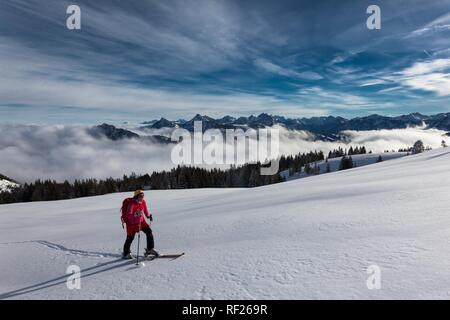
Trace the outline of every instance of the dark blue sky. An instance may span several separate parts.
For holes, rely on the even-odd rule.
[[[433,113],[450,111],[450,0],[342,1],[211,1],[99,1],[1,0],[0,7],[0,122],[27,123],[91,123],[147,120],[164,116],[172,119],[189,118],[198,113],[214,116],[268,113],[296,117],[333,114],[351,117],[375,113],[393,115],[414,112]],[[81,7],[81,30],[71,31],[66,28],[66,7],[75,3]],[[381,9],[381,30],[369,30],[366,26],[366,7],[376,3]]]

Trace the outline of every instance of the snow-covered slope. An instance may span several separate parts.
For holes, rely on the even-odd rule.
[[[0,192],[8,191],[13,188],[17,186],[17,184],[6,179],[0,179]]]
[[[441,149],[371,165],[252,189],[203,189],[146,192],[155,221],[153,227],[158,250],[169,253],[185,251],[186,255],[173,261],[162,259],[149,262],[142,268],[135,268],[132,262],[119,260],[119,253],[125,237],[119,219],[118,206],[127,193],[65,201],[4,205],[0,207],[0,297],[19,299],[43,298],[66,299],[128,298],[149,299],[183,298],[202,299],[236,298],[240,299],[357,298],[450,298],[450,292],[450,169],[450,149]],[[77,263],[82,269],[81,290],[66,289],[66,267]],[[371,264],[381,267],[381,290],[369,290],[366,285],[367,269]]]
[[[409,153],[405,152],[391,152],[387,153],[371,153],[356,155],[351,155],[353,163],[355,167],[360,167],[377,163],[379,157],[381,156],[382,161],[386,161],[395,159],[406,156]],[[332,158],[327,161],[319,161],[315,163],[310,163],[311,168],[317,167],[320,174],[328,173],[338,171],[342,157],[335,157],[337,158]],[[289,170],[282,171],[282,176],[288,181],[293,179],[309,177],[314,174],[305,174],[304,169],[303,167],[301,173],[293,173],[289,176]],[[329,172],[327,171],[329,167]]]

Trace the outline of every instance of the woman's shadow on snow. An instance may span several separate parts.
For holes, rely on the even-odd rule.
[[[82,274],[81,278],[89,277],[101,273],[129,265],[135,261],[128,260],[124,261],[119,254],[103,253],[69,249],[60,245],[41,240],[26,242],[33,242],[41,244],[53,249],[63,251],[70,254],[83,256],[106,257],[114,257],[118,259],[103,263],[101,263],[96,265],[82,270]],[[65,275],[26,287],[12,291],[0,294],[0,300],[14,297],[38,291],[66,283],[68,278],[72,274],[65,274]]]
[[[26,287],[12,291],[0,294],[0,300],[18,296],[45,289],[55,286],[67,283],[67,279],[72,274],[65,274],[65,275],[46,281],[39,283]],[[104,263],[99,264],[95,266],[87,268],[82,270],[83,272],[82,279],[101,273],[106,272],[111,270],[129,265],[132,261],[127,260],[126,262],[121,258],[115,260]],[[112,265],[112,266],[99,270],[99,269],[108,265]],[[121,261],[124,263],[116,264]],[[87,274],[86,272],[91,272]]]

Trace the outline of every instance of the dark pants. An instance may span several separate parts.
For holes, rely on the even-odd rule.
[[[147,245],[147,249],[150,250],[154,248],[154,240],[151,228],[149,227],[142,230],[146,235]],[[135,237],[135,235],[129,236],[131,235],[128,235],[125,242],[123,249],[124,254],[126,255],[130,253],[130,248],[133,241]]]

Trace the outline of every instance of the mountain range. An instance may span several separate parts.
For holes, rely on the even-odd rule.
[[[221,130],[230,129],[256,129],[270,127],[274,125],[279,125],[291,130],[301,130],[309,132],[318,140],[336,141],[341,139],[341,132],[347,130],[362,131],[388,129],[401,129],[409,127],[424,126],[428,129],[436,129],[447,131],[450,136],[450,112],[431,115],[426,115],[419,113],[413,113],[405,115],[389,117],[376,114],[348,119],[338,116],[328,116],[305,118],[290,118],[262,113],[257,116],[252,115],[248,117],[233,117],[228,115],[217,119],[204,115],[197,114],[191,120],[180,120],[172,121],[162,117],[158,120],[144,121],[139,128],[141,130],[169,128],[182,128],[192,132],[194,129],[194,121],[202,121],[203,131],[210,129],[217,129]],[[170,138],[160,135],[140,135],[129,130],[118,128],[112,125],[105,123],[101,125],[92,127],[88,129],[88,133],[94,137],[98,138],[103,136],[111,140],[127,139],[134,138],[142,139],[149,142],[166,143],[171,143]]]
[[[145,128],[159,129],[165,127],[170,128],[179,127],[192,131],[194,121],[202,121],[204,130],[212,128],[223,129],[250,128],[257,129],[259,128],[270,127],[277,124],[292,130],[301,130],[308,131],[315,134],[323,135],[332,137],[345,130],[352,130],[361,131],[387,129],[398,129],[424,125],[428,128],[433,128],[446,131],[450,131],[450,112],[433,115],[425,115],[418,113],[391,117],[375,114],[363,117],[359,117],[348,119],[337,116],[329,116],[305,118],[290,118],[262,113],[257,116],[241,117],[237,118],[230,116],[215,119],[208,116],[198,114],[190,120],[187,121],[183,120],[171,121],[164,118],[143,123]]]
[[[173,143],[170,138],[160,135],[142,136],[129,130],[118,128],[113,125],[103,123],[102,125],[94,126],[87,129],[87,133],[93,137],[98,139],[102,138],[106,138],[114,141],[124,139],[131,139],[133,138],[142,140],[143,142],[158,143],[168,144],[169,143]]]

